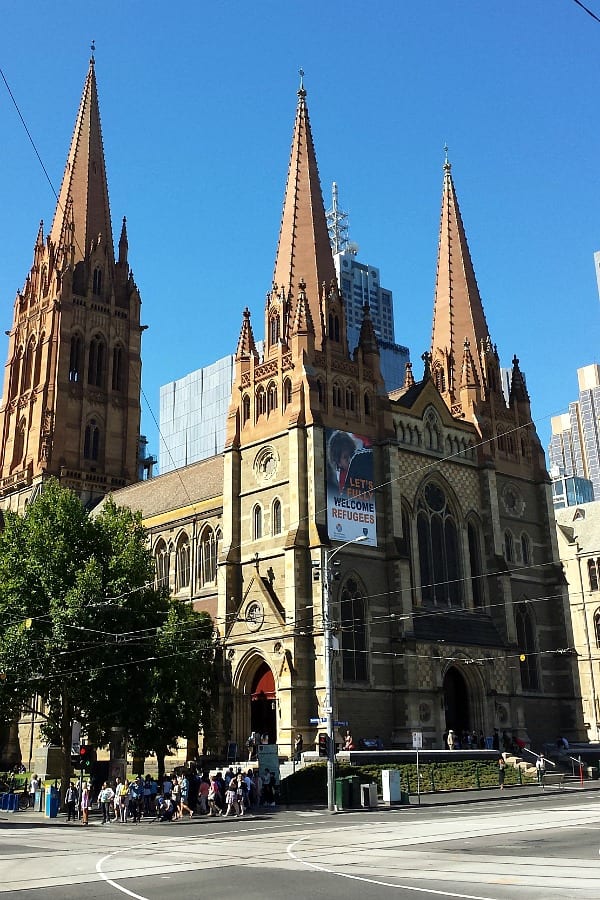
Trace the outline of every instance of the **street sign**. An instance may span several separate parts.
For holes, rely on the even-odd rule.
[[[335,727],[348,727],[349,723],[347,720],[342,720],[338,721],[334,721],[334,723],[333,723]]]
[[[325,717],[321,717],[319,718],[310,718],[309,720],[309,724],[313,725],[326,724],[327,722],[327,718]]]
[[[412,731],[412,748],[416,750],[422,749],[423,745],[423,735],[421,731]]]

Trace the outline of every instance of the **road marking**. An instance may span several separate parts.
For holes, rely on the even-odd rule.
[[[380,886],[388,886],[397,889],[446,897],[458,898],[458,900],[497,900],[497,898],[493,898],[476,895],[471,895],[459,893],[453,893],[446,890],[440,890],[418,887],[395,883],[344,873],[334,871],[322,866],[303,859],[295,854],[293,849],[299,844],[303,842],[307,838],[301,838],[288,845],[287,850],[288,855],[297,862],[316,870],[335,876],[348,879]]]

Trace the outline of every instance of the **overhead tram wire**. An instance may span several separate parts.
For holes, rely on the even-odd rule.
[[[589,16],[597,22],[600,23],[600,17],[597,15],[590,9],[581,2],[581,0],[574,0],[575,4],[585,11]]]

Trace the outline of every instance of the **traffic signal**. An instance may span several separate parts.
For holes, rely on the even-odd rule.
[[[330,754],[330,740],[329,736],[325,733],[320,733],[318,737],[318,748],[319,756],[329,758]]]
[[[83,770],[90,770],[92,763],[92,758],[93,752],[91,747],[87,745],[81,745],[79,752],[79,767]]]

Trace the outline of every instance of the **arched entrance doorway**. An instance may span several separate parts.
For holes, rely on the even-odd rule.
[[[450,667],[445,675],[443,686],[446,723],[446,729],[452,729],[460,736],[464,731],[471,732],[472,728],[470,717],[470,702],[469,693],[465,679],[459,670],[454,667]]]
[[[254,675],[251,686],[251,732],[257,732],[262,736],[267,735],[269,743],[277,743],[276,706],[276,697],[274,676],[266,662],[262,662]]]

